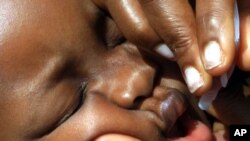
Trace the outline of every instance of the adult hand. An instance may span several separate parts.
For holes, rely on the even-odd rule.
[[[145,49],[167,58],[172,57],[174,56],[179,66],[191,92],[200,95],[209,89],[212,83],[212,76],[220,76],[229,70],[234,59],[235,50],[234,37],[234,24],[233,20],[234,6],[234,0],[195,0],[195,10],[187,0],[128,0],[93,0],[95,4],[103,10],[106,10],[114,20],[126,39],[135,44],[141,48]],[[171,57],[171,52],[169,52],[168,47],[169,47],[173,53]]]
[[[239,0],[238,2],[240,17],[240,34],[241,32],[240,46],[238,60],[238,65],[241,69],[246,71],[250,71],[250,1],[246,0]]]

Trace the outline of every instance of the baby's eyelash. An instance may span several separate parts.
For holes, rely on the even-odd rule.
[[[48,130],[44,133],[40,135],[39,134],[39,138],[41,136],[43,136],[50,133],[51,132],[55,130],[62,124],[65,122],[73,115],[78,111],[83,104],[85,100],[86,96],[87,81],[83,81],[78,88],[77,93],[79,96],[78,100],[76,101],[77,103],[74,108],[70,112],[66,113],[64,117],[58,121],[58,123],[50,129]]]
[[[106,43],[107,44],[107,48],[110,49],[111,49],[127,41],[126,40],[124,37],[118,37],[120,38],[116,38]]]
[[[82,105],[86,97],[87,87],[88,84],[87,81],[83,81],[81,84],[80,89],[81,97],[80,97],[81,99],[81,103],[78,105]]]
[[[79,89],[84,90],[85,90],[87,85],[87,81],[83,81],[83,83],[82,81],[80,86],[81,88]]]

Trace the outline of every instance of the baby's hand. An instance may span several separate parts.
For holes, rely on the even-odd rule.
[[[233,20],[234,12],[234,0],[195,0],[195,10],[193,10],[192,5],[186,0],[114,0],[93,0],[97,6],[109,13],[116,23],[119,28],[126,38],[128,40],[141,48],[145,49],[167,58],[175,58],[181,70],[191,92],[199,95],[208,90],[211,86],[212,80],[212,76],[219,76],[228,71],[233,62],[235,53],[234,34],[234,24]]]

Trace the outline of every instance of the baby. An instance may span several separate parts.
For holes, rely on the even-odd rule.
[[[195,119],[205,119],[203,115],[194,104],[195,99],[190,93],[183,80],[177,64],[163,59],[134,45],[123,36],[112,19],[104,14],[92,1],[85,0],[41,0],[26,1],[14,0],[0,0],[0,7],[1,23],[0,40],[0,120],[0,141],[58,141],[121,140],[129,141],[138,140],[148,141],[183,140],[213,140],[214,136],[208,126]],[[230,119],[219,114],[212,112],[219,119],[225,120],[227,124],[235,123],[234,121],[249,123],[246,117],[246,121]]]

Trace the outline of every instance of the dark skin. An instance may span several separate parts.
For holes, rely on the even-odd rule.
[[[237,0],[239,15],[240,28],[239,30],[240,34],[238,54],[235,55],[234,31],[237,27],[234,22],[235,1],[231,0],[227,1],[221,0],[211,0],[207,1],[203,0],[193,0],[189,1],[175,0],[176,1],[168,0],[164,1],[154,0],[117,0],[93,0],[98,7],[110,14],[126,38],[140,47],[146,50],[150,50],[159,54],[160,53],[155,51],[157,44],[162,43],[166,43],[173,52],[176,60],[183,74],[186,66],[192,66],[196,67],[204,80],[204,85],[199,88],[193,93],[199,95],[203,94],[211,87],[211,76],[218,76],[222,75],[232,67],[234,62],[242,70],[249,71],[249,27],[249,6],[250,4],[248,0]],[[220,93],[222,93],[214,103],[216,103],[210,108],[209,112],[227,125],[239,123],[245,124],[249,124],[248,112],[249,102],[248,96],[249,86],[245,84],[245,79],[248,79],[249,75],[247,72],[236,71],[233,77],[241,76],[240,80],[236,79],[233,79],[229,86]],[[210,41],[214,41],[218,42],[221,49],[222,57],[222,61],[219,65],[210,68],[206,67],[206,63],[204,54],[206,47]],[[209,53],[211,57],[218,52],[214,51]],[[240,110],[244,107],[247,110]],[[246,115],[242,120],[242,115]],[[242,74],[246,73],[247,75],[242,76]],[[228,108],[234,109],[229,111]]]
[[[158,78],[157,63],[150,61],[133,45],[127,42],[117,43],[120,37],[116,32],[117,28],[113,28],[114,24],[107,19],[107,27],[102,27],[103,23],[98,21],[103,18],[99,10],[89,1],[63,1],[24,1],[1,1],[2,16],[7,20],[2,20],[1,25],[2,29],[1,33],[0,78],[0,114],[0,138],[4,141],[16,141],[39,140],[43,141],[68,140],[93,140],[101,135],[109,133],[117,133],[144,140],[165,140],[169,137],[166,131],[170,129],[179,116],[183,114],[187,108],[187,101],[184,95],[189,93],[181,78],[176,65],[169,64],[164,76]],[[166,108],[162,110],[162,103],[169,97],[177,97],[168,102],[174,108]],[[208,133],[207,138],[212,138],[208,128],[199,122],[203,130]],[[103,30],[107,30],[107,34],[103,34]]]
[[[173,127],[173,123],[189,109],[190,94],[182,78],[177,65],[170,62],[166,62],[150,56],[131,43],[124,41],[122,36],[112,20],[104,16],[92,2],[79,0],[67,1],[35,0],[37,1],[1,1],[0,6],[2,18],[1,22],[0,43],[0,114],[0,138],[4,141],[22,141],[33,140],[50,141],[72,140],[77,141],[93,140],[104,134],[123,134],[132,140],[136,138],[140,140],[157,140],[161,141],[169,139],[171,135],[167,131]],[[213,140],[209,128],[197,121],[187,119],[188,123],[197,125],[198,130],[187,129],[191,125],[184,125],[187,131],[197,131],[190,133],[186,133],[183,138],[176,139],[190,140],[194,136],[200,141],[198,134],[202,132],[206,140]],[[174,96],[170,102],[171,108],[162,110],[162,103]]]
[[[248,0],[179,0],[96,0],[92,1],[101,9],[107,12],[114,20],[125,37],[139,47],[146,50],[153,52],[159,56],[172,59],[172,55],[166,54],[166,47],[159,50],[159,45],[164,44],[171,50],[178,65],[189,87],[190,91],[196,95],[202,95],[212,88],[212,79],[215,77],[221,77],[223,83],[228,80],[228,76],[225,75],[231,68],[237,59],[237,65],[243,70],[248,71],[250,70],[249,55],[249,18],[250,14],[249,10],[250,4]],[[239,31],[242,38],[238,41],[240,50],[237,55],[236,52],[234,39],[235,29],[235,25],[234,18],[236,9],[235,8],[236,2],[238,5],[240,27]],[[203,81],[198,85],[188,81],[188,75],[184,74],[189,67],[193,67],[200,75],[200,80],[196,81]]]

